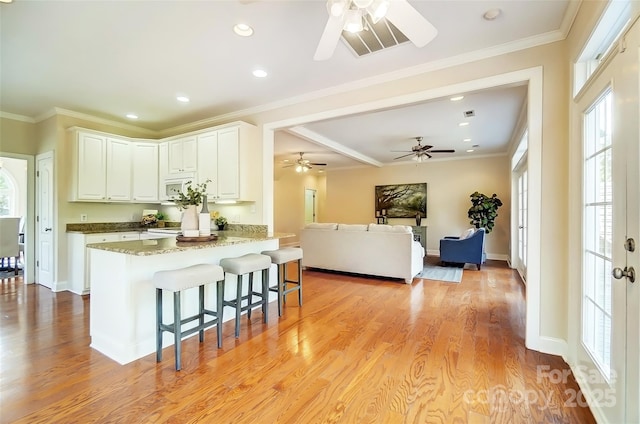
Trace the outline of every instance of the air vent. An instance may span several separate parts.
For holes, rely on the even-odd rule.
[[[345,31],[342,32],[342,37],[352,49],[357,56],[362,56],[409,41],[409,39],[396,27],[385,19],[381,19],[377,24],[373,24],[368,14],[365,14],[365,30],[356,33],[352,33]]]
[[[474,110],[471,110],[463,112],[464,117],[473,117],[475,116],[475,112]]]

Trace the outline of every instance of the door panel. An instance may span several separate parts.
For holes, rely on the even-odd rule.
[[[54,214],[54,170],[53,153],[42,154],[36,157],[36,211],[37,215],[36,222],[36,235],[37,239],[36,260],[36,282],[49,288],[52,288],[54,279],[55,255],[54,243],[55,237]]]
[[[596,76],[578,102],[578,108],[583,111],[582,134],[583,150],[582,154],[583,184],[582,215],[581,342],[578,347],[576,375],[586,398],[595,415],[608,423],[637,422],[637,388],[628,390],[638,385],[638,338],[636,325],[638,321],[637,289],[627,278],[613,279],[611,269],[631,266],[636,259],[625,251],[625,241],[628,236],[638,237],[638,127],[638,24],[626,34],[626,49],[617,50]]]

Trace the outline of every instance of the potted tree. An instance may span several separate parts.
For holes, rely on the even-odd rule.
[[[495,224],[495,220],[498,216],[497,209],[504,204],[502,202],[495,193],[490,197],[476,191],[470,195],[472,205],[468,211],[468,217],[472,220],[469,222],[477,228],[484,228],[487,234],[491,232]]]

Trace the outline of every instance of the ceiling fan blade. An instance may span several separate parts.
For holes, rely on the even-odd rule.
[[[455,153],[455,150],[451,149],[442,149],[438,150],[429,150],[429,153]]]
[[[412,153],[411,153],[397,157],[392,160],[395,160],[400,159],[406,157],[414,155],[413,151]]]
[[[426,157],[427,155],[430,160],[432,157],[433,156],[428,153],[424,153],[426,154]]]
[[[296,164],[285,164],[287,165],[283,165],[282,168],[287,168],[292,167]]]
[[[344,25],[344,15],[340,17],[337,17],[330,15],[322,35],[316,51],[314,55],[314,60],[318,61],[327,60],[332,56],[340,38]]]
[[[428,21],[414,8],[405,0],[391,0],[385,17],[392,23],[414,43],[418,47],[423,47],[436,37],[438,30]]]
[[[309,163],[309,165],[323,166],[327,166],[327,164],[325,163]]]
[[[408,151],[404,150],[400,151],[396,150],[392,150],[389,152],[396,152],[409,153],[413,153],[413,151]]]

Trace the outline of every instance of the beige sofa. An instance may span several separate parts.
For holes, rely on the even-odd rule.
[[[301,246],[304,252],[302,263],[304,267],[403,279],[407,284],[411,284],[413,277],[422,271],[425,252],[419,242],[414,241],[411,227],[398,225],[358,224],[312,223],[301,230]]]

